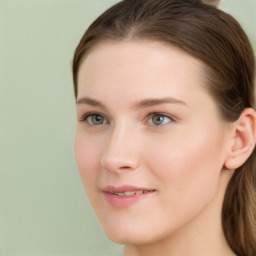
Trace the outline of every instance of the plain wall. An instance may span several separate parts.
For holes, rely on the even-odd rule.
[[[75,47],[89,24],[106,8],[117,2],[116,0],[0,0],[0,256],[55,256],[59,255],[68,256],[108,256],[121,255],[122,247],[111,243],[104,235],[89,205],[75,164],[73,150],[73,140],[75,125],[75,110],[72,83],[71,66],[72,57]],[[252,44],[256,50],[256,0],[223,0],[220,8],[235,16],[249,34]]]

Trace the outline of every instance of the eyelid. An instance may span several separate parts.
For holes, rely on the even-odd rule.
[[[77,119],[82,122],[85,121],[86,121],[87,118],[93,115],[97,115],[101,116],[105,119],[106,119],[109,124],[109,121],[107,117],[103,114],[99,112],[88,112],[84,114],[83,114],[81,118]]]
[[[160,112],[152,112],[154,113],[150,113],[147,117],[147,123],[151,126],[158,127],[162,127],[176,121],[176,118],[169,114]],[[154,124],[149,124],[149,119],[155,116],[156,115],[157,115],[165,117],[170,119],[170,121],[168,123],[164,124],[158,124],[160,125]]]
[[[160,112],[152,112],[148,114],[146,118],[146,122],[149,126],[153,126],[157,128],[158,127],[162,127],[176,121],[178,119],[171,115],[166,113]],[[153,117],[153,116],[157,115],[165,117],[170,119],[169,123],[164,124],[155,125],[157,124],[151,124],[149,123],[149,119]],[[87,118],[93,115],[97,115],[101,116],[105,119],[106,119],[108,125],[110,123],[109,118],[105,116],[106,115],[100,112],[88,112],[84,114],[78,119],[78,121],[85,122]],[[93,125],[88,122],[87,121],[88,125],[95,126],[97,126],[98,125]],[[99,124],[98,126],[103,125],[104,124]]]

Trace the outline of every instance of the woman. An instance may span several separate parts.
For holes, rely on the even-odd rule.
[[[77,124],[75,142],[75,155],[79,170],[90,202],[107,236],[116,243],[125,244],[125,256],[144,255],[180,255],[226,255],[255,256],[255,164],[256,116],[254,108],[254,85],[255,71],[253,51],[246,35],[238,23],[229,15],[198,0],[124,0],[103,13],[87,30],[76,49],[73,62],[73,75],[75,95],[77,104]]]

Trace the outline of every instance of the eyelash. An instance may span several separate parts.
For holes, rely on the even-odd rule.
[[[89,118],[95,116],[99,116],[105,119],[106,120],[108,119],[106,118],[105,118],[103,114],[99,113],[86,113],[86,114],[82,116],[82,118],[78,121],[86,122],[90,125],[93,126],[97,126],[101,124],[95,125],[97,124],[91,124],[88,120]]]
[[[163,113],[157,112],[153,112],[155,113],[150,113],[147,117],[147,122],[150,126],[161,127],[169,124],[175,121],[175,119],[169,115]],[[88,125],[93,126],[97,126],[104,125],[110,122],[105,118],[103,114],[99,113],[88,113],[84,115],[83,115],[81,119],[78,121],[87,122]],[[168,118],[169,120],[168,122],[163,124],[159,124],[149,123],[150,118],[152,120],[153,117],[157,117],[157,116],[165,118],[165,119]],[[93,117],[97,117],[97,116],[103,118],[105,123],[93,124],[93,122],[89,122],[88,119]]]
[[[150,125],[158,127],[161,126],[159,127],[167,125],[173,122],[174,122],[174,118],[173,118],[169,115],[162,113],[155,112],[157,113],[153,113],[149,114],[148,119],[147,117],[148,121],[149,124],[149,120],[152,120],[153,118],[158,116],[159,117],[166,119],[166,118],[170,120],[169,121],[163,124],[158,124],[158,125],[153,123],[151,124]]]

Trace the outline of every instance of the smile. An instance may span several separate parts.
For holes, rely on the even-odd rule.
[[[156,194],[156,189],[141,188],[130,186],[126,186],[118,187],[108,186],[103,189],[103,194],[106,201],[109,204],[113,207],[118,208],[129,207],[140,202],[142,200],[148,199],[152,196]]]
[[[119,196],[131,196],[143,194],[153,192],[156,190],[139,190],[137,191],[132,191],[118,192],[114,192],[112,191],[108,193]]]

